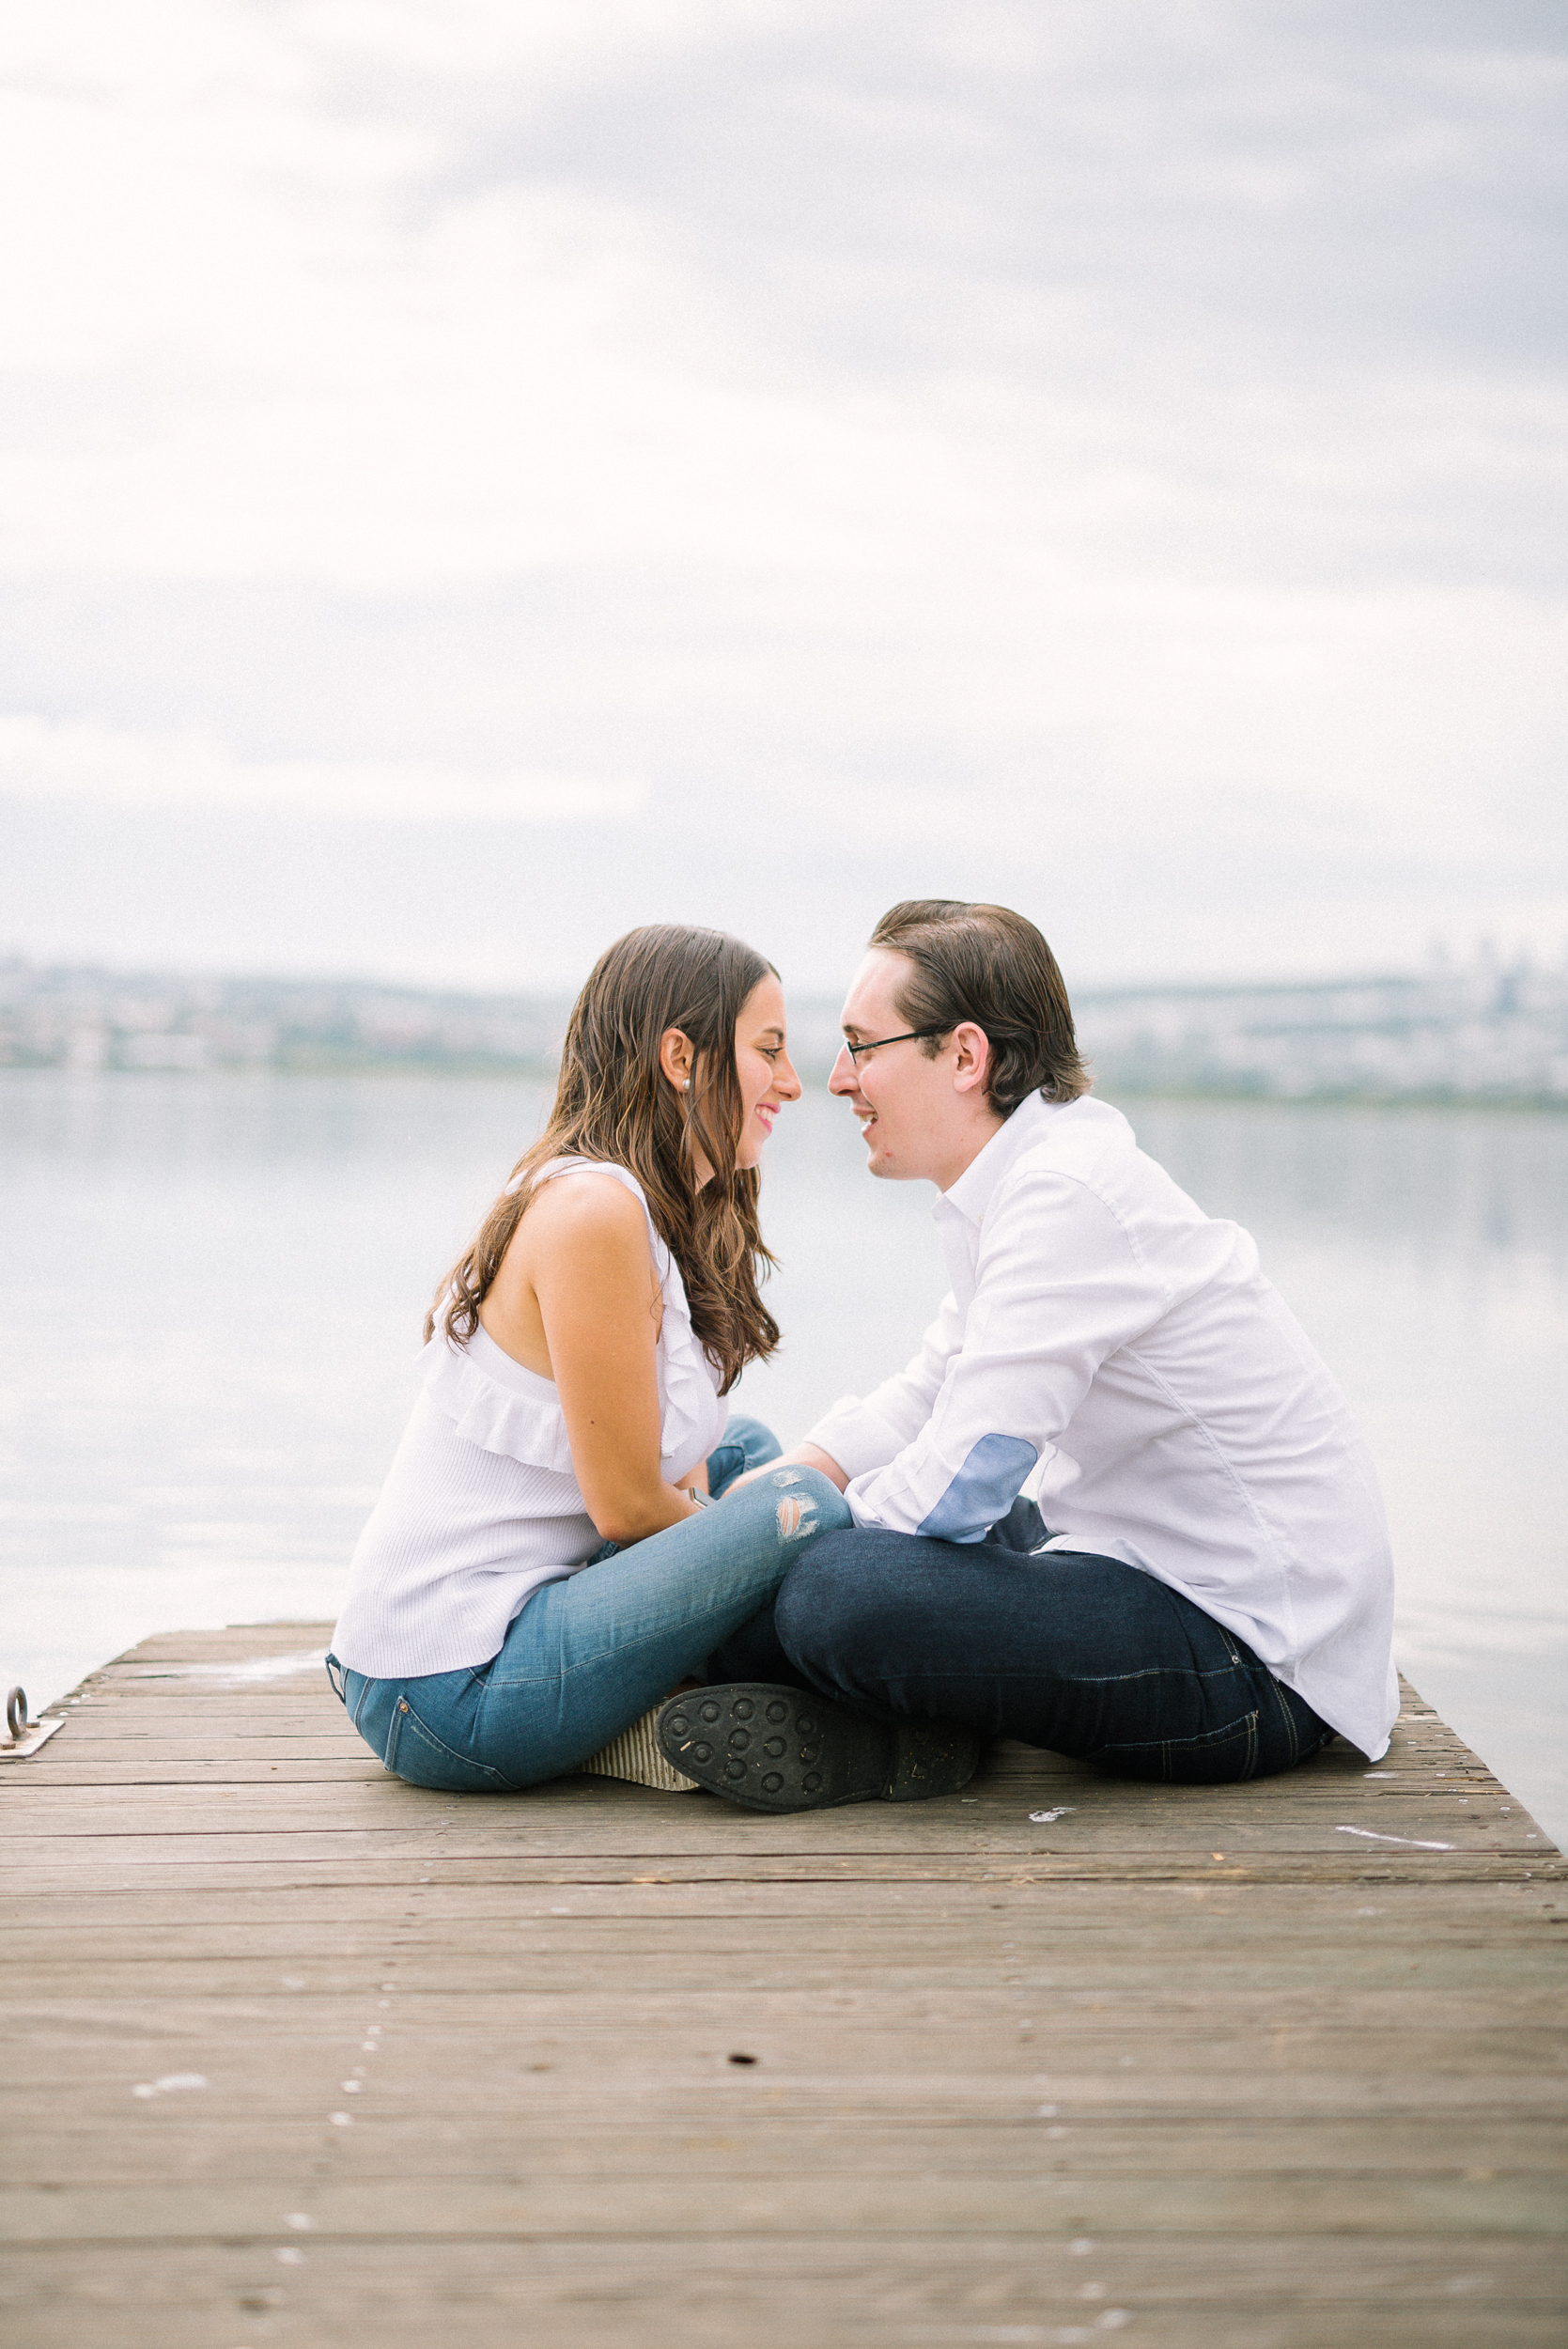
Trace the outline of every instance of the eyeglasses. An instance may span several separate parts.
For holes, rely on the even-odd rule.
[[[949,1032],[940,1027],[916,1031],[905,1032],[897,1035],[859,1044],[851,1043],[846,1038],[844,1048],[848,1053],[853,1066],[857,1066],[860,1057],[875,1050],[905,1040],[928,1040]]]

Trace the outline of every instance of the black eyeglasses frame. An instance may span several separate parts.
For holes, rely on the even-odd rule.
[[[858,1066],[859,1055],[882,1047],[907,1040],[926,1040],[950,1033],[946,1028],[937,1027],[919,1031],[905,1032],[897,1035],[857,1044],[845,1039],[844,1048],[850,1055],[852,1066]]]

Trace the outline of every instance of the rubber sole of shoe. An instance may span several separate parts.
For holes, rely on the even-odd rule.
[[[912,1721],[893,1725],[874,1722],[807,1692],[773,1684],[724,1684],[677,1697],[661,1707],[657,1724],[660,1748],[673,1767],[743,1807],[767,1812],[788,1812],[877,1799],[911,1800],[955,1793],[971,1778],[980,1755],[979,1738],[955,1723]]]

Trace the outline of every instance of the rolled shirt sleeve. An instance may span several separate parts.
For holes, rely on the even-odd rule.
[[[1104,1360],[1157,1320],[1171,1300],[1164,1285],[1143,1261],[1129,1233],[1101,1198],[1070,1175],[1045,1169],[1029,1172],[995,1203],[976,1238],[971,1298],[951,1294],[909,1368],[862,1403],[849,1398],[832,1408],[810,1437],[850,1474],[846,1497],[858,1525],[967,1543],[978,1542],[1008,1511],[1032,1470],[1053,1452]]]

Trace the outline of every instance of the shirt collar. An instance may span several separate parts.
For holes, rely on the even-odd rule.
[[[1043,1138],[1049,1121],[1049,1111],[1037,1091],[1020,1102],[952,1187],[939,1198],[934,1213],[947,1206],[979,1228],[995,1190],[1018,1156]]]

